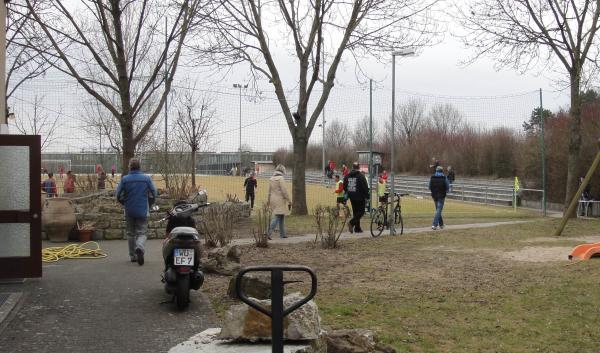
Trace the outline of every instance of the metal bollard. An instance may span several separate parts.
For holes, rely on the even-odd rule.
[[[317,280],[315,272],[311,268],[304,266],[282,265],[273,265],[271,266],[254,266],[246,267],[240,270],[236,278],[236,292],[241,301],[260,312],[271,318],[272,332],[272,353],[283,353],[284,341],[283,318],[306,303],[315,296],[317,288]],[[271,272],[271,311],[269,311],[246,296],[241,287],[241,281],[244,275],[249,272]],[[284,284],[299,282],[300,281],[283,281],[283,272],[307,272],[311,277],[311,291],[305,298],[285,309],[283,305]]]

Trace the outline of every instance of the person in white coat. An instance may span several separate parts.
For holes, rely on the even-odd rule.
[[[280,238],[288,238],[285,234],[284,219],[285,215],[289,215],[291,208],[291,199],[286,189],[285,182],[283,175],[285,174],[286,170],[283,165],[279,164],[275,169],[274,173],[270,180],[267,204],[272,211],[273,217],[268,229],[268,238],[271,239],[271,235],[277,225],[279,224]]]

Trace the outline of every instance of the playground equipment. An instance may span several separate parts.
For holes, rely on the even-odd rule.
[[[581,260],[588,260],[596,255],[600,256],[600,242],[595,243],[582,244],[575,247],[568,257],[570,261],[575,257]]]

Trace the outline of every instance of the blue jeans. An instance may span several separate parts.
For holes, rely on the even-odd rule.
[[[140,218],[126,217],[126,230],[128,241],[128,248],[130,257],[135,257],[135,250],[139,249],[143,252],[145,252],[145,243],[147,239],[147,234],[148,222],[147,218]]]
[[[272,220],[270,226],[269,224],[268,235],[270,236],[274,230],[278,223],[279,224],[280,238],[285,238],[284,217],[284,215],[274,215],[274,217]]]
[[[434,199],[434,201],[436,208],[432,226],[444,226],[444,224],[442,216],[442,211],[444,206],[445,198],[440,198],[438,199]]]

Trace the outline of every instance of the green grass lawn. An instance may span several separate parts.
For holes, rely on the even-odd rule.
[[[524,210],[515,211],[508,207],[485,205],[447,200],[444,209],[444,219],[447,224],[459,224],[492,222],[534,218],[540,216],[539,212]],[[243,177],[219,176],[203,176],[198,178],[199,186],[208,189],[209,201],[213,202],[225,200],[227,194],[235,194],[242,200],[244,196]],[[402,209],[405,227],[411,228],[431,225],[434,211],[433,202],[428,198],[419,199],[409,196],[402,199]],[[318,204],[335,206],[335,196],[332,189],[319,185],[307,184],[307,203],[310,214]],[[292,233],[314,233],[313,216],[291,216],[286,218],[286,228]],[[259,207],[267,200],[268,184],[268,179],[259,179],[255,203]],[[291,197],[291,182],[287,182],[287,187]],[[365,225],[371,221],[366,215],[364,228],[369,226]]]
[[[558,219],[542,219],[523,224],[481,229],[433,232],[401,236],[347,240],[337,250],[324,250],[312,244],[271,245],[269,249],[244,248],[243,265],[274,263],[303,264],[314,268],[320,281],[316,301],[326,328],[369,328],[375,330],[382,339],[403,352],[598,352],[600,331],[600,260],[595,259],[570,265],[566,258],[571,248],[584,241],[574,238],[585,236],[600,242],[600,220],[572,220],[562,238],[551,236],[558,223]],[[529,251],[525,259],[536,261],[513,260],[505,255],[514,251]],[[215,307],[222,309],[227,306],[221,294],[211,297]],[[559,257],[545,256],[546,250],[559,248]],[[209,288],[220,281],[211,277],[206,281]]]

